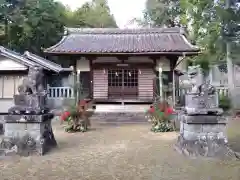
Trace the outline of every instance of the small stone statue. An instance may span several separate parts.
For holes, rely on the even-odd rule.
[[[188,69],[188,74],[187,72],[189,80],[192,85],[192,87],[190,93],[200,93],[200,87],[204,82],[204,78],[203,73],[199,65],[195,66],[190,66]]]
[[[185,111],[189,114],[195,115],[198,114],[210,114],[208,113],[215,114],[222,114],[222,109],[218,108],[218,99],[215,87],[214,87],[209,83],[210,82],[205,80],[203,72],[199,65],[197,66],[193,66],[189,67],[188,76],[190,81],[192,85],[191,91],[185,95],[186,102]]]
[[[43,69],[39,67],[34,67],[29,69],[29,72],[27,77],[23,79],[23,81],[22,85],[19,86],[18,89],[19,94],[30,94],[43,93],[44,91],[44,78]]]
[[[29,73],[28,73],[27,77],[24,78],[23,82],[18,88],[19,94],[15,95],[14,96],[14,102],[15,106],[9,109],[8,112],[11,114],[17,114],[21,113],[26,114],[40,114],[47,113],[48,109],[46,105],[47,92],[45,89],[45,83],[43,69],[39,67],[36,66],[29,69]],[[28,117],[24,119],[33,119]]]

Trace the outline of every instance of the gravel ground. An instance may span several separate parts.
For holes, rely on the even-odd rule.
[[[189,159],[182,156],[173,150],[173,146],[176,141],[177,133],[160,133],[154,134],[149,131],[150,125],[146,124],[138,125],[106,126],[100,126],[93,123],[94,129],[84,134],[80,133],[71,134],[65,133],[59,124],[55,121],[54,126],[54,131],[58,144],[58,148],[54,150],[42,157],[35,156],[29,157],[22,157],[0,160],[0,180],[61,180],[146,180],[233,180],[240,180],[240,161],[234,161],[207,160],[199,159]],[[229,136],[231,146],[240,151],[240,121],[233,121],[230,126]]]

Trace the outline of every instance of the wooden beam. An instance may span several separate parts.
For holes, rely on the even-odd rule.
[[[124,63],[124,60],[128,60],[129,58],[129,56],[125,55],[116,55],[115,57],[123,63]]]
[[[156,66],[152,63],[127,63],[123,64],[115,63],[94,63],[96,64],[92,64],[92,66],[94,69],[109,68],[120,68],[124,69],[135,68],[133,69],[138,68],[153,68]]]
[[[91,61],[96,60],[98,56],[94,55],[89,56],[91,55],[87,56],[83,56],[88,60]]]
[[[162,56],[158,55],[152,55],[147,57],[149,57],[149,58],[155,62],[158,60],[156,59],[158,59]]]

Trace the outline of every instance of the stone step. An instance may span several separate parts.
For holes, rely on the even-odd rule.
[[[147,120],[144,113],[122,113],[114,112],[116,113],[110,112],[112,113],[94,113],[90,120],[96,121],[102,123],[143,123],[147,122]]]
[[[149,110],[150,105],[113,105],[105,104],[107,105],[99,104],[101,105],[96,105],[96,107],[95,112],[98,113],[144,113],[148,108]]]

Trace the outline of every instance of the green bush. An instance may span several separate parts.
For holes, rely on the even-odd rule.
[[[156,132],[167,132],[174,131],[175,129],[175,128],[171,122],[174,112],[173,108],[171,108],[167,102],[168,101],[158,101],[160,102],[155,102],[146,112],[146,118],[151,122],[152,126],[151,131]]]
[[[224,95],[221,95],[219,99],[219,107],[223,109],[225,111],[227,111],[231,109],[231,100],[228,96]]]

